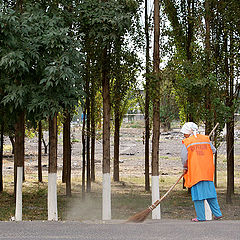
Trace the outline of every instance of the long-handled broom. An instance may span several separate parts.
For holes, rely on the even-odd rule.
[[[184,172],[179,178],[176,183],[172,186],[171,187],[160,199],[156,201],[150,206],[146,209],[130,217],[127,221],[128,222],[137,222],[135,223],[143,222],[147,217],[152,210],[156,208],[165,197],[171,192],[173,188],[177,185],[184,175]]]
[[[184,175],[184,172],[179,178],[176,183],[172,186],[170,188],[160,199],[156,201],[150,206],[146,209],[130,217],[127,221],[128,222],[137,222],[135,223],[143,222],[147,217],[152,210],[156,208],[165,197],[171,192],[173,188],[177,185]],[[218,127],[219,123],[217,123],[210,133],[209,136],[210,138],[212,134],[213,134],[217,127]]]

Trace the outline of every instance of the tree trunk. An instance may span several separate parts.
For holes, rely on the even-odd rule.
[[[160,127],[160,113],[159,115],[160,109],[160,103],[158,93],[160,83],[159,72],[159,66],[160,62],[159,55],[159,38],[160,34],[159,15],[159,0],[154,0],[154,51],[153,55],[154,65],[154,72],[155,76],[158,80],[157,82],[157,86],[155,86],[155,96],[153,108],[153,140],[152,145],[153,143],[152,150],[152,175],[156,176],[159,175],[158,163],[159,155],[158,156],[159,151],[159,147]]]
[[[48,148],[48,144],[46,144],[46,143],[43,136],[42,135],[42,140],[44,147],[44,154],[47,154]]]
[[[147,9],[148,4],[148,0],[145,0],[145,26],[146,46],[146,73],[145,96],[145,142],[145,189],[146,191],[150,191],[150,187],[149,170],[149,144],[150,134],[149,115],[149,105],[150,101],[149,94],[149,75],[150,71],[149,67],[150,63],[149,50],[149,32],[148,13],[148,7]]]
[[[91,181],[95,181],[95,140],[96,136],[95,131],[96,131],[95,126],[95,89],[94,82],[93,80],[92,88],[93,88],[92,92],[91,107]]]
[[[67,149],[66,158],[66,194],[67,196],[71,196],[71,124],[71,117],[69,112],[66,113],[66,118],[65,122],[66,126],[65,125],[66,129],[66,151]]]
[[[58,219],[57,204],[57,114],[56,114],[51,118],[49,118],[49,157],[48,178],[48,220],[53,221],[57,221]]]
[[[160,29],[159,18],[160,20],[159,11],[159,0],[154,0],[154,50],[153,57],[154,73],[157,80],[157,83],[155,87],[155,91],[153,105],[153,127],[152,150],[152,202],[154,202],[159,199],[159,147],[160,127],[160,111],[159,88],[160,84],[159,71],[159,66],[160,62],[159,53],[159,43]],[[160,205],[152,211],[152,219],[159,219],[161,218],[160,213]]]
[[[87,186],[86,191],[89,192],[91,191],[91,171],[90,152],[90,123],[91,123],[90,119],[91,115],[90,110],[90,40],[87,36],[86,43],[87,47],[86,48],[86,60],[85,73],[86,71],[85,78],[85,83],[86,89],[85,89],[87,97],[86,95],[86,160],[87,182]]]
[[[219,27],[218,27],[215,32],[213,40],[212,40],[214,52],[213,50],[213,56],[215,59],[214,64],[214,68],[216,80],[218,78],[220,70],[219,66],[221,66],[220,61],[220,50],[219,52],[220,47],[219,43],[221,42],[220,37],[220,32]],[[218,154],[216,151],[215,158],[215,170],[214,179],[215,186],[216,188],[218,184],[217,177],[217,162]],[[215,148],[217,145],[217,133],[215,130],[214,138]],[[217,121],[217,114],[215,110],[214,112],[214,125],[216,125]],[[216,14],[216,21],[219,22],[220,20],[219,15],[219,11],[217,11]],[[216,3],[216,7],[217,9],[219,8],[218,5],[220,3]],[[215,25],[213,22],[212,25],[213,23],[215,27]],[[214,28],[213,26],[212,28]]]
[[[70,125],[71,121],[70,114],[67,110],[64,114],[63,133],[63,161],[62,178],[62,182],[65,183],[66,183],[66,195],[69,196],[71,195],[71,182],[70,184],[71,178],[72,177],[68,175],[70,171],[71,174],[71,134]],[[70,189],[68,189],[69,187]]]
[[[114,139],[114,173],[113,178],[114,176],[114,181],[118,182],[119,180],[119,149],[120,127],[120,121],[119,110],[119,106],[115,106],[115,122]]]
[[[190,65],[193,61],[192,58],[192,54],[191,47],[193,39],[193,21],[194,5],[194,1],[192,0],[187,0],[188,8],[187,25],[188,23],[187,34],[186,52],[187,59]],[[193,122],[194,120],[193,114],[188,112],[187,115],[187,121]],[[187,98],[187,104],[192,104],[193,100],[191,95],[188,95]],[[191,188],[188,188],[188,193],[191,194]],[[185,180],[183,178],[183,188],[185,188],[184,185]],[[190,79],[190,76],[189,77]]]
[[[87,162],[86,160],[87,166],[86,166],[87,168],[87,192],[90,192],[91,190],[91,175],[90,177],[91,171],[90,153],[90,121],[91,112],[90,114],[90,102],[89,95],[90,94],[88,94],[86,102],[87,114],[87,123],[86,134],[87,138],[86,139],[86,150]],[[88,89],[89,89],[89,82],[87,85]],[[89,90],[87,92],[89,93]]]
[[[1,125],[0,140],[0,192],[4,191],[3,190],[3,148],[4,134],[3,136],[4,128],[4,124],[2,121]]]
[[[66,179],[67,163],[68,147],[67,139],[68,137],[67,126],[68,128],[67,123],[67,113],[64,113],[63,131],[63,159],[62,176],[62,183],[66,183]]]
[[[20,111],[17,116],[15,127],[15,144],[13,145],[14,159],[14,190],[16,201],[15,221],[22,221],[22,183],[24,179],[24,148],[25,126],[25,116],[24,111],[20,110]],[[23,6],[23,0],[19,0],[17,1],[16,2],[16,12],[18,12],[22,13]],[[17,82],[19,83],[18,79]]]
[[[15,148],[14,161],[16,164],[16,185],[15,189],[16,195],[16,208],[15,217],[16,221],[22,221],[22,189],[23,173],[24,153],[24,147],[25,127],[25,119],[23,110],[18,116],[17,122],[15,126]]]
[[[206,63],[207,68],[206,71],[206,77],[208,77],[209,76],[211,72],[211,67],[210,69],[211,64],[210,57],[211,52],[210,35],[210,12],[211,12],[209,4],[209,0],[206,0],[205,3],[205,24],[206,28],[205,43]],[[211,90],[207,84],[206,90],[206,94],[205,107],[207,111],[208,109],[209,115],[208,113],[206,118],[205,125],[205,134],[207,135],[211,132],[213,125],[213,121],[211,117],[211,113],[212,109],[211,104]]]
[[[85,160],[86,154],[86,148],[85,131],[85,124],[86,120],[85,122],[86,116],[85,118],[86,112],[85,108],[84,110],[83,113],[83,117],[82,134],[82,197],[84,200],[85,196],[85,172],[86,158]]]
[[[103,50],[102,65],[102,74],[103,108],[103,164],[102,168],[103,172],[103,183],[102,214],[102,220],[110,220],[111,218],[111,189],[110,166],[110,109],[110,92],[109,69],[109,62],[108,57],[107,48],[106,46]]]
[[[229,92],[230,98],[230,108],[232,109],[231,113],[230,130],[230,146],[231,148],[229,152],[230,156],[231,168],[230,172],[232,173],[230,175],[231,177],[230,183],[232,194],[234,194],[234,127],[235,123],[233,106],[234,106],[234,59],[233,52],[234,44],[233,32],[231,32],[230,37],[230,94]]]
[[[211,64],[210,57],[211,53],[210,34],[210,14],[211,10],[210,9],[209,0],[205,0],[205,24],[206,28],[205,41],[206,64],[206,78],[208,78],[211,73]],[[212,91],[211,87],[208,83],[206,86],[206,94],[205,107],[208,112],[206,116],[205,123],[205,134],[207,135],[211,132],[213,125],[212,109],[211,98],[211,91]],[[204,203],[205,207],[205,210],[206,220],[212,220],[212,214],[211,210],[207,201],[205,199]]]
[[[232,119],[227,123],[227,194],[226,199],[227,203],[232,203],[232,194],[234,194],[234,118],[230,118]]]
[[[215,167],[214,178],[214,184],[216,189],[217,187],[217,151],[214,156],[214,163]],[[216,148],[216,143],[215,146]]]
[[[188,12],[187,21],[188,25],[187,32],[187,42],[186,47],[187,61],[188,59],[191,63],[192,61],[192,55],[191,46],[193,38],[193,25],[194,27],[193,20],[194,5],[194,1],[192,0],[187,0],[188,8]]]
[[[114,156],[113,177],[114,181],[119,181],[119,162],[120,134],[120,130],[121,120],[120,111],[123,99],[123,96],[121,92],[121,83],[122,79],[121,74],[121,49],[122,45],[121,38],[119,35],[116,41],[115,51],[116,57],[116,71],[118,74],[116,75],[115,82],[113,98],[114,104],[114,124],[115,122],[114,131]]]
[[[11,140],[12,148],[12,154],[16,153],[15,152],[15,143],[14,136],[9,136],[10,142]]]
[[[190,64],[192,64],[193,60],[192,59],[192,52],[191,47],[193,39],[193,25],[194,27],[193,21],[194,5],[194,1],[192,0],[187,0],[187,6],[188,4],[187,11],[188,9],[187,24],[187,35],[186,52],[186,56],[189,63]],[[187,115],[187,121],[194,121],[192,112],[188,112]],[[188,102],[187,104],[192,104],[193,100],[191,94],[187,96]],[[190,75],[189,77],[191,77]]]
[[[226,199],[227,203],[232,203],[232,199],[231,197],[233,193],[234,195],[234,117],[233,102],[234,94],[233,90],[234,84],[234,74],[233,67],[234,65],[232,53],[233,41],[233,35],[231,32],[230,37],[230,68],[228,63],[227,65],[227,60],[225,60],[226,66],[226,75],[228,76],[227,81],[228,82],[226,87],[227,95],[227,106],[231,109],[230,111],[231,117],[230,115],[229,120],[227,123],[227,194]],[[225,49],[227,50],[227,48],[225,45]],[[227,42],[224,44],[227,45]],[[230,73],[229,71],[228,69],[230,69]]]
[[[38,181],[41,182],[42,182],[42,125],[41,121],[39,121],[38,130]]]

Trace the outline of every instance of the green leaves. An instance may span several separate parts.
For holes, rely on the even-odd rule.
[[[100,77],[99,74],[102,58],[101,51],[104,47],[107,47],[112,60],[114,59],[113,49],[119,37],[124,36],[127,32],[131,31],[131,27],[137,22],[137,10],[141,1],[129,0],[120,0],[122,1],[109,0],[108,2],[96,0],[86,0],[78,2],[62,1],[23,1],[23,10],[21,13],[16,11],[8,5],[10,1],[4,1],[2,10],[0,12],[0,81],[0,94],[1,104],[11,107],[12,111],[25,110],[28,115],[33,119],[41,119],[60,111],[67,109],[72,109],[85,95],[83,88],[84,65],[86,48],[85,41],[89,41],[91,49],[91,54],[93,55],[91,64],[95,72],[91,73],[94,81]],[[121,88],[121,95],[130,86],[128,83],[135,79],[137,69],[134,57],[129,54],[121,65],[121,70],[124,74],[127,84],[122,83]],[[111,72],[112,79],[114,79],[116,73]],[[112,70],[115,70],[112,61],[111,66]]]
[[[16,106],[14,107],[17,108],[19,107],[22,108],[24,107],[23,103],[24,104],[26,99],[25,99],[29,92],[29,88],[26,86],[13,84],[9,86],[7,86],[7,88],[5,90],[6,95],[3,98],[2,102],[5,106],[6,105],[8,104]]]
[[[90,38],[94,38],[102,41],[103,45],[111,42],[116,40],[118,35],[123,35],[129,30],[132,23],[134,19],[134,14],[136,14],[136,10],[138,7],[137,1],[118,1],[110,0],[106,2],[105,1],[91,0],[85,0],[80,3],[78,7],[79,7],[79,14],[80,12],[79,19],[80,25],[84,32],[88,31]]]
[[[1,87],[3,91],[2,104],[11,106],[13,111],[20,108],[25,109],[30,113],[34,113],[40,119],[66,108],[72,108],[82,96],[82,83],[80,69],[80,64],[82,56],[77,49],[79,45],[69,34],[73,31],[70,29],[71,25],[67,25],[61,13],[63,9],[58,12],[47,11],[46,9],[37,3],[32,5],[26,2],[24,6],[24,12],[20,14],[6,7],[0,14],[1,25],[0,32],[0,44],[1,42],[0,55]]]
[[[21,77],[24,73],[29,71],[27,63],[25,59],[24,60],[24,55],[22,51],[17,50],[17,51],[10,52],[1,58],[0,63],[0,67],[9,72],[9,74],[17,74]]]

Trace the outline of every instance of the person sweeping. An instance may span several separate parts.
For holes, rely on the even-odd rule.
[[[195,209],[197,217],[192,219],[193,222],[206,221],[205,213],[204,200],[207,200],[211,210],[216,220],[222,218],[222,214],[217,200],[217,196],[215,188],[213,181],[214,175],[214,169],[213,154],[217,151],[210,141],[209,136],[203,135],[198,133],[198,126],[192,122],[188,122],[183,125],[180,132],[184,134],[184,140],[182,141],[183,145],[181,153],[181,158],[183,166],[183,171],[185,182],[185,186],[191,189],[191,194]]]
[[[197,214],[197,218],[193,218],[192,221],[197,222],[206,220],[205,213],[204,200],[207,200],[214,215],[216,220],[222,218],[222,214],[219,206],[217,200],[217,196],[214,184],[213,183],[214,166],[213,161],[213,154],[217,151],[210,141],[210,135],[214,132],[218,125],[218,123],[208,136],[198,134],[198,128],[196,124],[192,122],[187,122],[189,123],[185,123],[181,130],[185,137],[183,141],[183,146],[181,154],[181,157],[183,165],[183,172],[176,182],[169,189],[160,199],[155,201],[152,205],[148,207],[144,210],[128,218],[127,222],[132,222],[139,223],[144,221],[147,217],[166,197],[180,181],[184,176],[185,180],[185,187],[192,187],[192,200],[194,201],[195,209]]]

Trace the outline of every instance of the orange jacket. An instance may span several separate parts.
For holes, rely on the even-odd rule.
[[[197,138],[193,135],[183,140],[183,143],[186,147],[188,152],[188,158],[187,162],[188,170],[186,174],[184,175],[185,181],[185,186],[189,188],[191,187],[200,181],[213,181],[214,173],[213,153],[210,144],[210,140],[208,136],[197,134]]]

